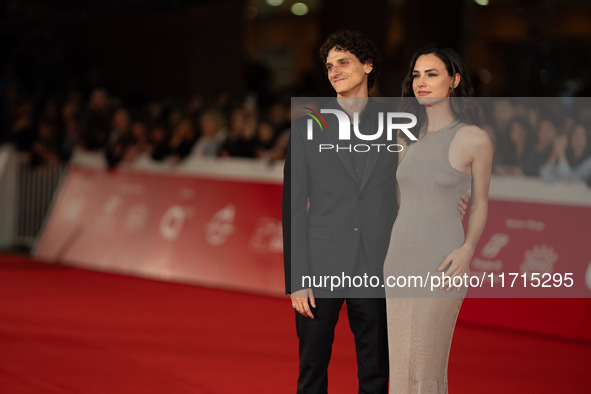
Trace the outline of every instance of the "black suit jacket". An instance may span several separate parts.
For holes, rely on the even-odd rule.
[[[346,146],[354,142],[338,141],[338,124],[336,116],[328,113],[325,117],[328,127],[323,132],[314,121],[313,141],[307,140],[307,118],[302,117],[292,123],[290,145],[284,167],[283,211],[283,226],[285,282],[287,294],[302,289],[302,276],[352,275],[360,245],[363,243],[368,274],[382,278],[383,266],[389,243],[391,231],[397,212],[395,175],[397,166],[398,154],[385,150],[385,145],[395,144],[397,141],[387,141],[385,130],[380,140],[363,142],[369,144],[385,144],[378,153],[375,148],[367,153],[363,174],[359,177],[354,171],[352,154],[345,149],[319,152],[319,143]],[[359,130],[365,134],[372,134],[378,129],[378,112],[385,112],[389,109],[370,98],[363,115],[369,117],[371,130]],[[323,107],[342,109],[334,98]]]

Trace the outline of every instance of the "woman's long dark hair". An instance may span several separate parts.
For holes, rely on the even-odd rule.
[[[456,119],[467,124],[479,124],[482,116],[482,111],[473,98],[474,92],[469,73],[461,58],[453,49],[434,44],[430,44],[421,48],[414,53],[411,60],[409,68],[402,84],[402,111],[414,114],[417,118],[417,124],[412,130],[413,135],[418,139],[420,130],[425,127],[427,120],[426,112],[424,106],[419,104],[417,100],[405,99],[410,97],[415,98],[413,87],[413,72],[417,59],[423,55],[432,54],[438,57],[444,64],[450,77],[452,77],[457,73],[461,74],[460,81],[457,87],[451,89],[450,94],[450,104],[452,112]],[[404,136],[408,143],[412,141]]]

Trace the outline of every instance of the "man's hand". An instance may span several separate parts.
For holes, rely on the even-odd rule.
[[[309,288],[296,291],[291,294],[292,305],[296,311],[306,317],[314,318],[310,306],[313,308],[316,308],[315,300],[312,289]]]
[[[459,210],[461,216],[461,220],[463,220],[466,213],[467,207],[468,202],[469,204],[470,199],[471,198],[466,196],[462,195],[460,200],[458,200],[458,212]]]

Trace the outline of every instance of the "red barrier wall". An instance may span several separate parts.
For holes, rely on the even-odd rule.
[[[273,172],[263,177],[248,177],[248,163],[238,163],[242,173],[230,176],[219,170],[237,163],[208,163],[212,171],[201,171],[196,175],[186,168],[177,169],[175,174],[129,168],[110,173],[95,165],[85,165],[80,162],[72,166],[62,186],[35,252],[37,258],[95,269],[272,295],[284,295],[281,224],[281,168],[255,170]],[[506,201],[498,196],[502,185],[491,191],[490,217],[472,264],[472,273],[533,272],[561,273],[573,272],[575,280],[574,288],[537,289],[536,297],[578,297],[582,299],[466,299],[460,315],[462,321],[591,341],[591,251],[585,225],[591,222],[591,207],[578,202],[579,194],[558,204]],[[501,292],[497,290],[487,296],[505,297],[519,293]],[[471,297],[486,296],[481,289],[471,289]],[[511,197],[523,201],[522,195]]]
[[[275,294],[283,294],[283,278],[281,226],[281,185],[155,174],[131,171],[107,172],[100,169],[75,166],[70,170],[36,251],[36,257],[97,269],[195,283],[210,286]]]

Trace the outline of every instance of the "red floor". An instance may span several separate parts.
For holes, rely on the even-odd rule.
[[[29,262],[20,258],[0,256],[0,393],[101,393],[245,393],[293,393],[297,376],[297,344],[291,306],[288,300],[134,278]],[[450,394],[484,393],[588,393],[590,389],[591,346],[581,343],[540,338],[482,328],[459,325],[455,333],[449,368]],[[331,364],[329,392],[335,394],[356,393],[356,369],[352,336],[343,320],[339,325]]]

